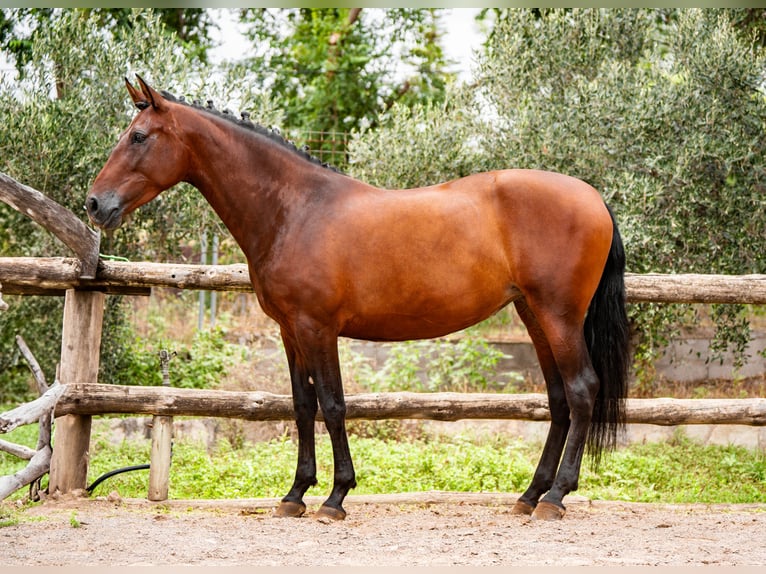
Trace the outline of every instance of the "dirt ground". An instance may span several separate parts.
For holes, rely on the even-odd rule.
[[[276,500],[198,501],[171,501],[162,503],[114,498],[49,500],[21,511],[10,509],[18,523],[0,528],[0,565],[72,566],[77,565],[199,565],[212,566],[276,565],[431,566],[463,565],[478,566],[588,566],[705,565],[734,566],[766,564],[766,505],[667,505],[605,502],[569,497],[567,514],[561,522],[542,523],[509,514],[513,496],[445,493],[422,493],[410,498],[406,495],[349,496],[345,505],[349,514],[345,522],[321,523],[311,516],[321,499],[308,499],[309,513],[301,519],[281,519],[270,516]],[[9,508],[0,505],[0,513],[8,514]]]

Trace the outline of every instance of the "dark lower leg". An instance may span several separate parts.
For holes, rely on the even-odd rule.
[[[331,439],[333,451],[334,473],[333,487],[330,495],[323,505],[324,513],[333,518],[340,519],[345,518],[345,512],[342,506],[343,501],[351,488],[356,486],[355,474],[345,427],[345,403],[341,397],[341,405],[335,404],[327,409],[330,413],[325,412],[325,402],[322,403],[326,426]]]
[[[334,476],[332,492],[317,513],[319,517],[328,517],[332,519],[344,519],[346,514],[342,504],[349,490],[356,486],[355,475],[345,425],[346,406],[343,391],[337,349],[337,338],[323,344],[317,356],[317,361],[311,371],[314,379],[316,392],[333,448]]]
[[[567,383],[567,396],[571,411],[572,422],[566,447],[556,477],[550,490],[542,500],[563,508],[562,500],[568,493],[577,490],[578,486],[582,460],[596,395],[598,388],[598,381],[591,367],[587,366],[581,370],[579,374]]]
[[[317,407],[310,409],[299,415],[296,408],[296,422],[299,443],[298,454],[298,460],[294,482],[290,490],[283,499],[284,502],[293,502],[301,504],[306,490],[317,483],[316,474],[315,442],[314,435],[314,423]]]
[[[542,454],[531,483],[514,507],[513,512],[519,514],[530,514],[538,504],[538,499],[552,487],[569,431],[569,411],[562,381],[547,339],[537,320],[524,300],[518,300],[515,304],[518,312],[527,329],[534,344],[537,356],[545,379],[551,415],[551,423]]]
[[[567,436],[569,425],[568,419],[564,424],[552,422],[542,454],[530,485],[519,500],[517,511],[525,514],[531,512],[537,505],[539,498],[544,494],[549,491],[553,484],[556,473]]]
[[[315,388],[310,384],[307,372],[298,362],[294,353],[286,342],[286,348],[290,370],[296,426],[298,433],[298,459],[294,482],[290,490],[283,499],[276,513],[280,516],[300,516],[305,512],[304,495],[309,488],[317,483],[314,427],[318,406]]]

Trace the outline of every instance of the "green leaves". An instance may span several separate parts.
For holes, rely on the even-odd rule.
[[[394,105],[389,112],[382,128],[366,130],[352,140],[348,148],[352,159],[349,169],[354,176],[378,186],[392,189],[430,185],[479,171],[478,166],[482,164],[482,139],[471,127],[473,113],[468,107],[471,95],[468,89],[453,85],[448,88],[445,102],[434,102],[410,108],[403,105]]]
[[[131,11],[127,17],[128,25],[109,34],[102,29],[98,14],[80,10],[57,11],[51,20],[35,34],[23,81],[0,83],[0,156],[6,162],[2,169],[14,178],[41,191],[85,219],[83,204],[87,190],[134,112],[121,79],[137,70],[160,86],[188,91],[192,84],[187,60],[158,17],[150,11]],[[15,332],[23,332],[48,371],[60,353],[60,300],[38,301],[33,298],[21,298],[0,324],[0,372],[4,377],[4,394],[16,396],[22,387],[17,379],[26,369],[13,348]],[[199,226],[188,225],[189,214],[201,212],[189,199],[172,210],[174,219],[157,216],[156,205],[141,211],[134,225],[124,228],[111,239],[104,238],[102,245],[105,251],[130,256],[163,251],[159,246],[166,237],[177,238],[179,225],[184,223],[187,236]],[[50,235],[27,217],[0,203],[0,241],[3,256],[42,256],[65,255],[67,251]],[[120,317],[108,312],[106,334]],[[118,350],[103,362],[108,370],[109,359],[120,360]],[[175,241],[171,249],[179,250],[179,242]]]
[[[261,84],[268,87],[272,99],[284,112],[284,126],[298,140],[310,139],[312,153],[342,166],[346,164],[345,142],[334,141],[331,135],[306,138],[305,133],[323,134],[354,131],[377,123],[378,116],[397,102],[440,100],[448,74],[444,71],[445,59],[438,42],[438,20],[434,10],[304,9],[245,10],[244,17],[248,24],[247,33],[255,45],[255,54],[246,63]]]
[[[413,341],[391,344],[388,348],[389,354],[383,366],[379,370],[367,373],[359,382],[376,392],[387,391],[444,392],[448,391],[461,392],[474,392],[503,391],[513,387],[514,382],[518,382],[520,375],[513,373],[496,373],[497,364],[506,356],[500,350],[469,332],[456,341],[441,340]]]
[[[547,169],[572,175],[593,184],[613,207],[624,238],[629,272],[762,274],[766,269],[763,224],[766,219],[766,137],[766,97],[762,88],[766,63],[764,50],[746,41],[728,19],[729,10],[510,9],[500,11],[471,92],[449,90],[446,105],[393,109],[384,129],[360,134],[351,145],[353,174],[390,188],[432,184],[477,171],[514,167]],[[639,337],[639,349],[649,354],[670,321],[681,322],[687,312],[675,306],[660,314],[632,305],[631,310]],[[734,341],[738,351],[747,337],[746,325],[728,313],[721,317],[717,351]]]

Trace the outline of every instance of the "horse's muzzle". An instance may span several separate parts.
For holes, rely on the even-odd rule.
[[[97,196],[91,193],[86,199],[85,206],[86,211],[92,223],[97,226],[105,230],[115,229],[120,226],[122,222],[123,210],[122,203],[116,194],[112,191],[108,191]]]

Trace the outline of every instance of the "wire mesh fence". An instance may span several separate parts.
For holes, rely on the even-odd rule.
[[[302,145],[308,146],[308,152],[321,161],[339,167],[345,166],[348,160],[346,151],[349,139],[349,133],[338,131],[298,131],[295,135],[295,141]]]

